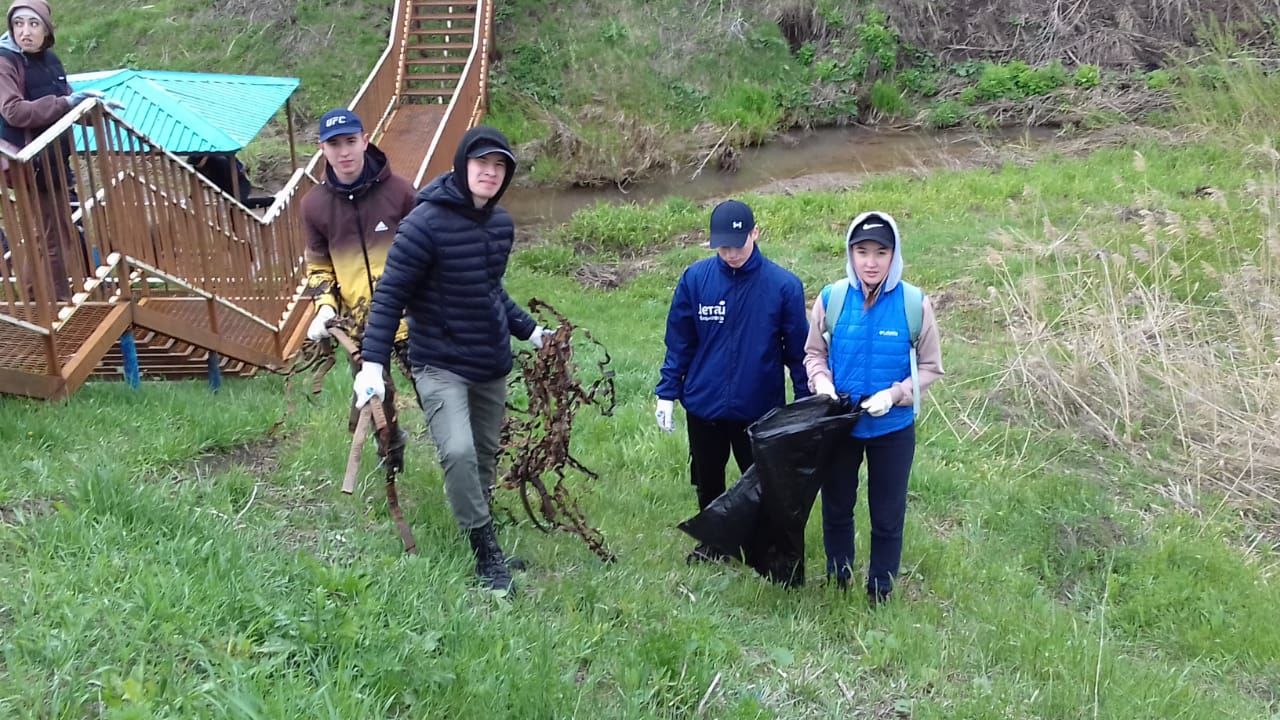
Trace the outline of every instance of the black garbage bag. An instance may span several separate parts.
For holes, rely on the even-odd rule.
[[[683,522],[678,527],[701,543],[732,557],[743,559],[756,531],[761,503],[761,485],[753,464],[744,472],[738,481],[697,515]]]
[[[748,428],[755,462],[736,484],[696,516],[677,526],[702,544],[742,559],[764,577],[789,587],[804,584],[804,530],[819,490],[832,469],[835,451],[861,415],[861,410],[844,395],[838,401],[816,394],[770,412]]]

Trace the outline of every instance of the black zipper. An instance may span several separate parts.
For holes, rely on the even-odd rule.
[[[370,296],[372,297],[374,285],[365,237],[363,221],[360,211],[360,204],[354,191],[349,194],[349,199],[353,204],[353,206],[357,220],[357,231],[359,239],[369,287]]]

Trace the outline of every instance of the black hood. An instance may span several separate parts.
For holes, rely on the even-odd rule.
[[[516,171],[516,164],[514,160],[514,153],[507,138],[499,131],[489,126],[480,125],[468,130],[459,143],[454,158],[453,182],[464,197],[467,205],[474,208],[474,203],[470,189],[467,184],[467,164],[469,151],[480,144],[493,145],[501,148],[512,155],[508,160],[508,168],[502,183],[494,197],[486,203],[482,210],[490,210],[496,206],[510,184]]]

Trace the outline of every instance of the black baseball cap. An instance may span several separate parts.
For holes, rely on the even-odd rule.
[[[850,232],[848,244],[852,245],[866,241],[872,241],[892,251],[895,247],[895,234],[892,227],[886,219],[878,215],[872,214],[861,222]]]
[[[713,248],[726,247],[742,249],[755,226],[753,213],[749,206],[738,200],[726,200],[717,205],[712,211],[710,221],[710,237],[709,246]]]
[[[513,153],[506,147],[495,140],[483,138],[467,149],[466,158],[476,158],[495,153],[505,156],[512,163],[516,162]]]

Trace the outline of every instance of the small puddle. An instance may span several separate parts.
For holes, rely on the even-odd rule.
[[[696,178],[691,168],[674,175],[656,177],[621,189],[615,185],[586,188],[511,187],[501,202],[520,226],[564,223],[578,210],[598,202],[643,204],[676,196],[698,202],[764,188],[774,184],[812,176],[837,175],[852,181],[861,177],[893,171],[934,169],[961,165],[979,151],[1007,145],[1036,146],[1046,143],[1057,132],[1050,128],[1025,128],[979,133],[972,131],[939,132],[921,131],[900,132],[854,127],[821,129],[788,136],[764,146],[743,150],[738,173],[721,172],[709,164]]]

